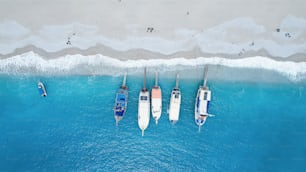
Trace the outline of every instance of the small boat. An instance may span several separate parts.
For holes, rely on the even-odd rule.
[[[121,85],[116,94],[114,110],[114,117],[116,121],[116,126],[118,126],[119,121],[121,121],[125,114],[127,108],[128,100],[128,87],[126,85],[126,73],[125,73],[122,85]]]
[[[43,83],[40,81],[38,81],[38,89],[39,93],[41,96],[46,97],[47,96],[47,92],[45,87]]]
[[[179,76],[177,73],[176,80],[176,85],[172,90],[170,99],[169,114],[169,119],[172,124],[175,124],[179,119],[180,108],[181,100],[181,94],[180,90],[178,86],[178,82]]]
[[[147,88],[146,87],[146,67],[144,70],[144,86],[141,90],[139,94],[138,112],[138,123],[139,127],[142,131],[142,136],[144,136],[144,132],[147,127],[148,127],[150,119],[150,94]]]
[[[208,113],[209,103],[211,99],[211,92],[206,84],[207,80],[208,67],[206,66],[204,75],[204,79],[203,86],[200,86],[197,93],[195,104],[195,122],[199,127],[199,132],[201,127],[201,126],[205,124],[207,117],[212,116],[214,116]]]
[[[158,122],[158,121],[161,116],[162,108],[162,94],[161,89],[158,85],[158,74],[156,71],[155,78],[155,85],[152,89],[151,98],[151,110],[153,118],[154,118],[157,126]]]

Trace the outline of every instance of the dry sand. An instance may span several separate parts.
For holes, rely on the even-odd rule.
[[[132,36],[137,37],[153,37],[176,41],[181,38],[175,33],[177,29],[184,29],[193,30],[199,32],[210,29],[227,21],[242,17],[247,17],[253,19],[257,24],[262,26],[269,32],[274,32],[286,16],[291,15],[300,18],[306,19],[306,13],[305,11],[306,1],[302,0],[258,0],[254,1],[244,0],[170,0],[79,0],[26,0],[2,0],[0,8],[0,22],[6,20],[13,20],[22,25],[30,30],[31,34],[39,34],[41,30],[44,26],[57,25],[64,25],[74,23],[79,23],[92,26],[97,26],[98,30],[95,34],[105,36],[111,39],[124,40],[128,37]],[[120,59],[131,58],[138,58],[140,55],[149,58],[168,58],[182,56],[191,58],[208,55],[218,55],[201,51],[196,46],[191,50],[165,54],[135,48],[125,51],[118,51],[104,45],[96,45],[84,50],[72,47],[62,50],[50,53],[40,48],[30,45],[19,47],[13,52],[0,55],[3,58],[31,50],[52,58],[66,54],[71,54],[80,53],[85,55],[99,53]],[[261,55],[270,55],[261,49],[257,51],[248,51],[242,56]],[[294,60],[299,61],[305,60],[304,55],[297,54],[289,56]],[[242,32],[241,35],[236,41],[248,39]],[[295,42],[306,42],[303,34],[301,39],[296,39]],[[146,31],[148,27],[153,27],[155,30],[151,33]],[[241,55],[234,54],[227,57],[238,58]],[[0,37],[0,41],[8,41],[4,39]],[[271,35],[267,35],[267,39],[270,39]]]
[[[240,17],[251,17],[259,24],[264,25],[266,28],[274,30],[279,24],[283,18],[289,14],[293,15],[297,17],[306,18],[305,5],[306,7],[306,1],[302,0],[230,0],[173,0],[85,0],[28,0],[2,0],[0,9],[0,19],[12,19],[30,28],[34,32],[40,29],[44,25],[57,25],[78,22],[91,25],[96,25],[99,27],[101,34],[116,36],[126,36],[124,32],[127,26],[132,25],[138,25],[143,26],[144,30],[151,25],[162,32],[158,34],[167,34],[177,28],[206,29],[235,18]]]

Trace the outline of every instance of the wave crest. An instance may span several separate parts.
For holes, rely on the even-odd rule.
[[[201,57],[189,59],[183,58],[155,59],[143,60],[145,59],[136,59],[120,60],[99,54],[86,56],[82,55],[68,55],[54,59],[46,59],[33,52],[29,52],[23,54],[0,60],[0,72],[3,74],[40,74],[63,75],[76,75],[80,74],[85,75],[114,75],[121,74],[123,70],[127,70],[131,73],[135,73],[142,72],[142,67],[149,67],[156,68],[161,71],[167,72],[168,71],[174,71],[191,68],[198,67],[205,65],[214,65],[234,68],[257,69],[262,69],[277,72],[282,75],[293,81],[299,81],[306,78],[306,62],[279,61],[266,57],[258,56],[238,59],[234,59],[219,57]]]

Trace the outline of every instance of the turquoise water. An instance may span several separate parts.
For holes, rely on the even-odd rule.
[[[116,128],[112,109],[114,104],[115,94],[122,81],[122,77],[108,76],[51,76],[47,77],[29,76],[15,76],[1,75],[0,80],[0,126],[1,130],[0,141],[0,171],[147,171],[303,171],[306,167],[306,83],[278,83],[243,81],[225,81],[209,79],[208,84],[212,92],[212,100],[209,112],[217,116],[208,119],[200,132],[194,122],[194,103],[197,89],[202,82],[201,78],[188,79],[184,78],[180,80],[180,86],[182,93],[182,101],[180,119],[175,125],[171,125],[166,114],[171,90],[175,83],[175,78],[159,76],[163,95],[163,111],[162,116],[157,127],[151,117],[150,124],[143,138],[137,123],[137,100],[139,91],[142,86],[142,77],[136,76],[128,76],[127,84],[129,88],[129,102],[126,115]],[[37,85],[38,78],[45,83],[48,93],[48,97],[44,98],[38,94]],[[155,80],[151,77],[146,81],[149,88],[153,86]]]

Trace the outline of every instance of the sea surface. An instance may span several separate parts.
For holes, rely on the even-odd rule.
[[[122,81],[122,76],[55,76],[17,75],[1,74],[0,79],[0,171],[303,171],[306,167],[306,86],[305,82],[262,82],[242,80],[229,80],[209,79],[208,84],[213,93],[209,111],[216,116],[207,119],[206,123],[199,132],[194,120],[194,105],[197,89],[202,83],[202,78],[181,78],[180,83],[182,94],[182,101],[179,121],[174,126],[169,122],[167,112],[171,89],[175,86],[175,75],[166,77],[160,76],[160,84],[163,96],[163,112],[157,127],[152,117],[143,138],[137,122],[138,94],[143,85],[142,75],[128,75],[127,82],[129,89],[129,99],[127,113],[116,128],[113,113],[115,94]],[[48,97],[40,97],[37,88],[37,83],[39,79],[44,82],[48,93]],[[147,87],[152,88],[155,79],[150,74],[147,81]]]

